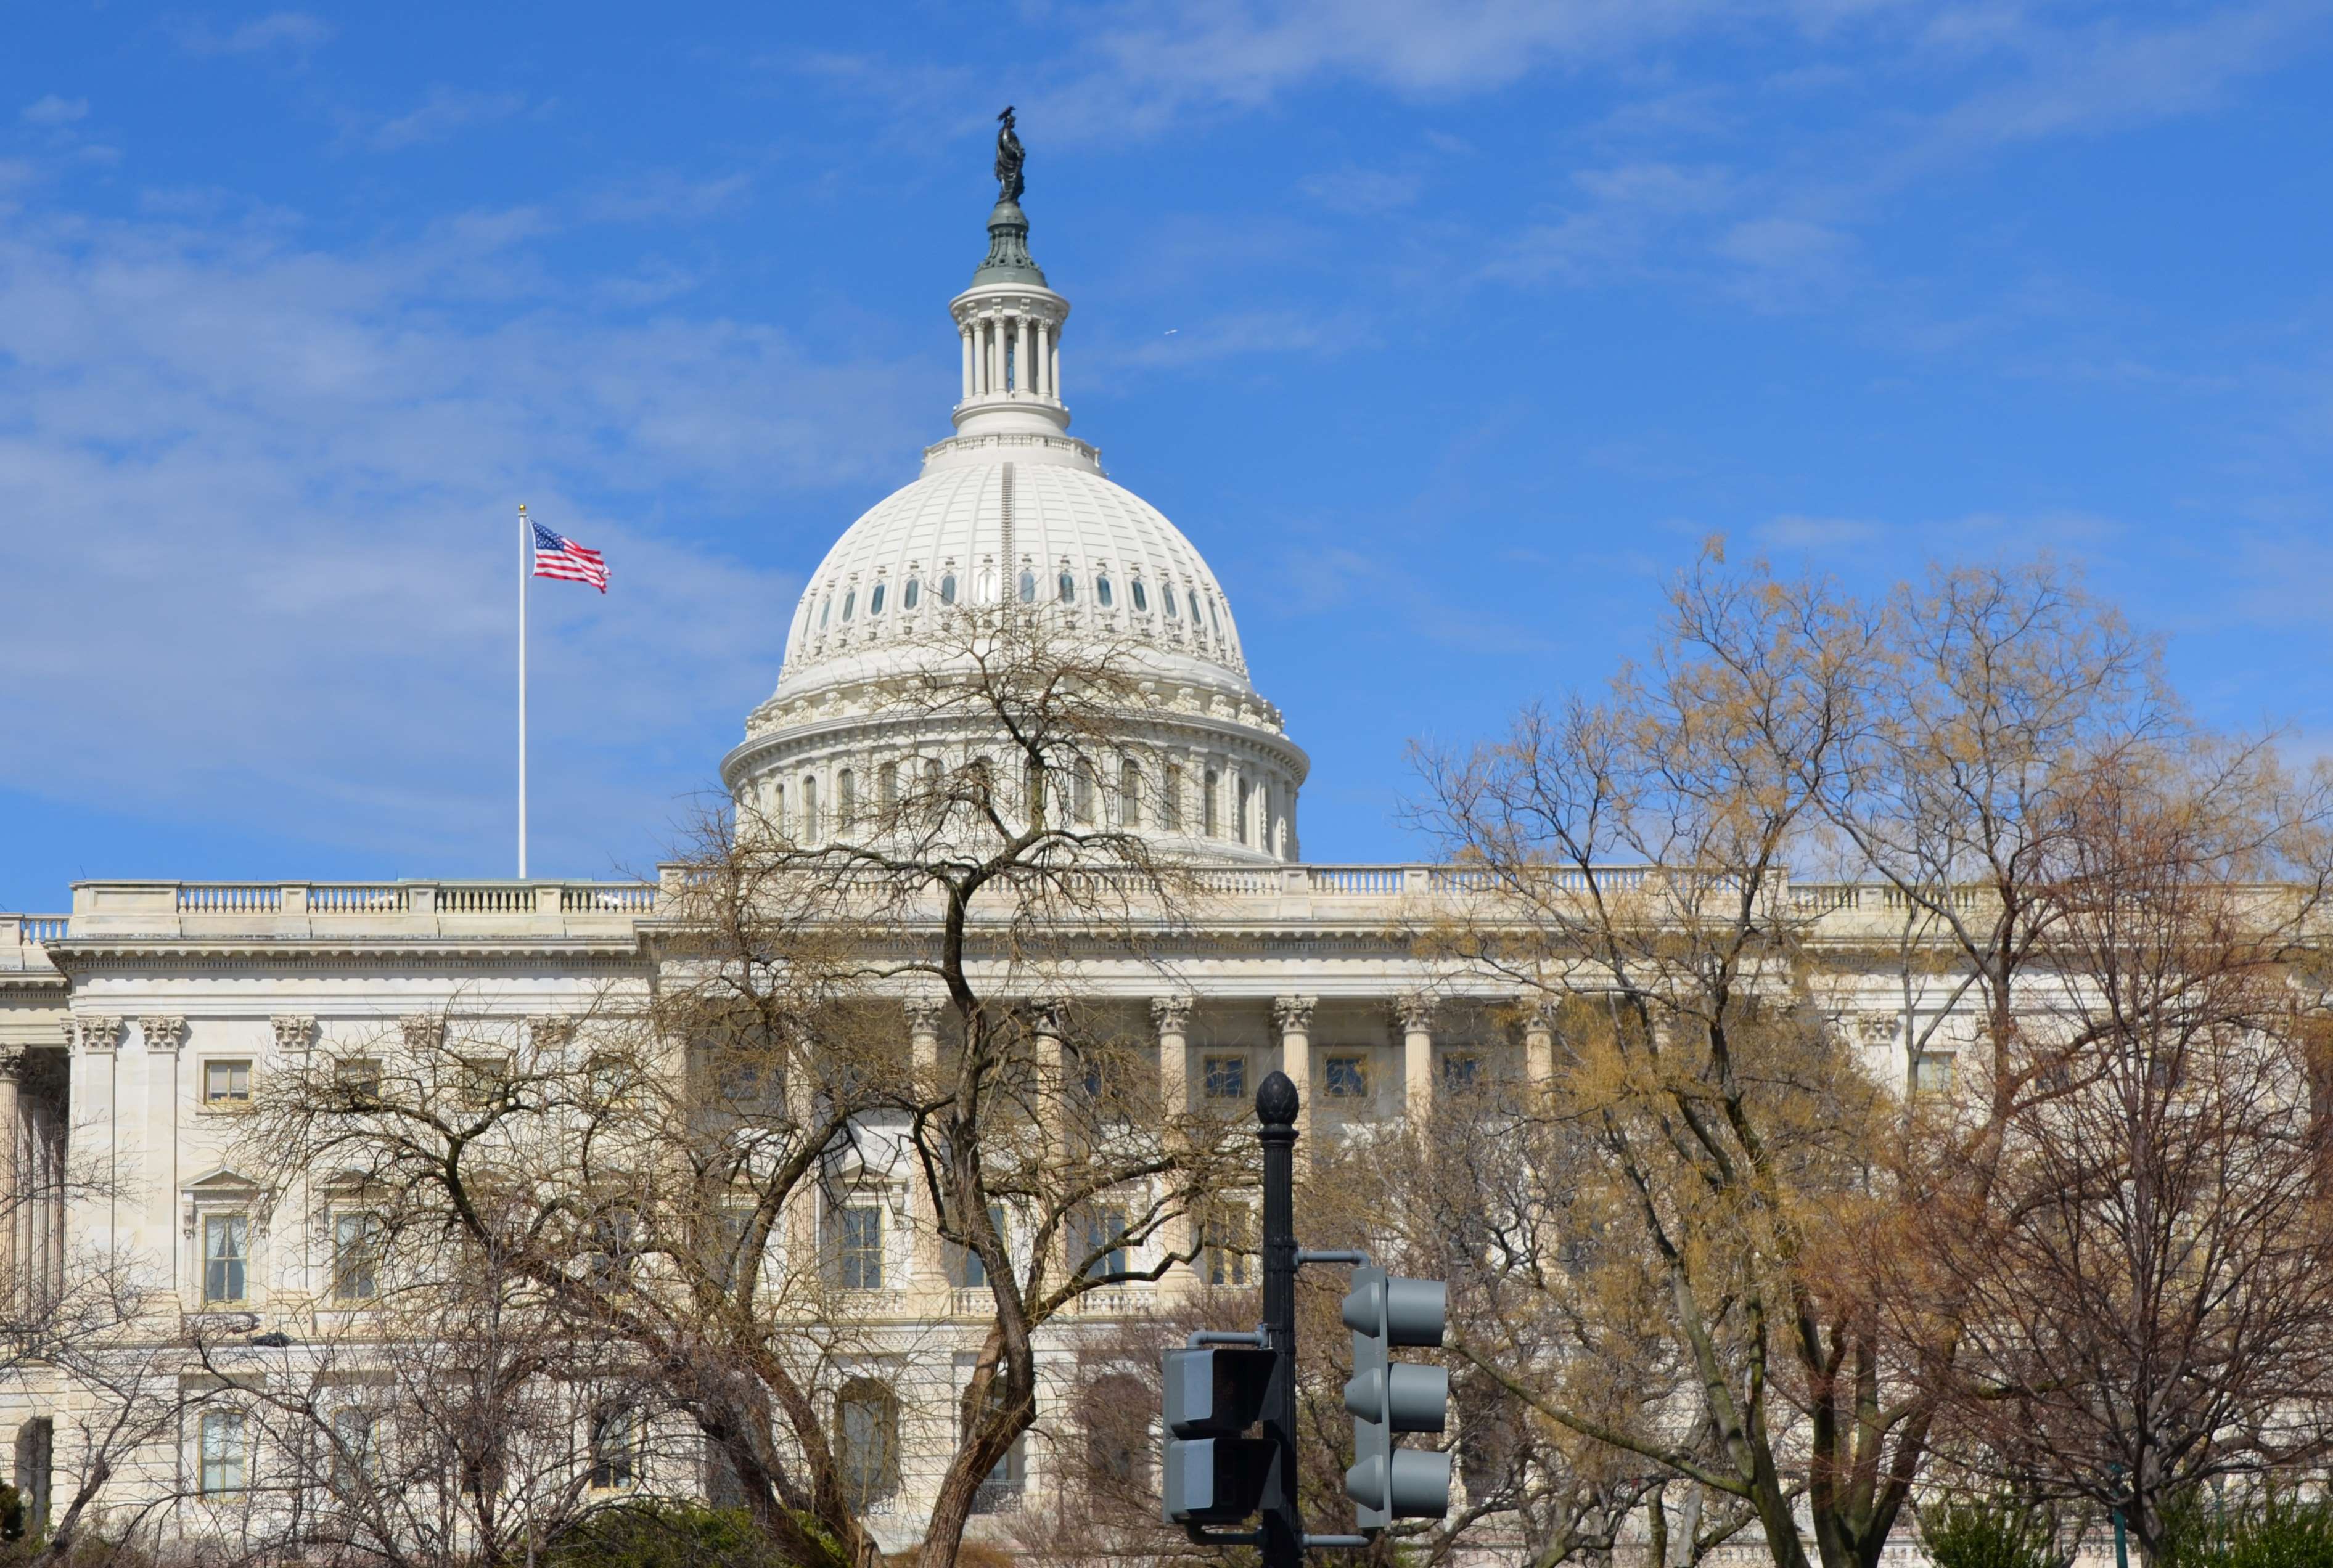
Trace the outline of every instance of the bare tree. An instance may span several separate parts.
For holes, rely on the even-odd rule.
[[[2050,1043],[2040,1088],[2001,1115],[1992,1200],[1981,1209],[1939,1203],[1923,1212],[1916,1284],[1954,1303],[1962,1341],[1944,1385],[1955,1458],[2031,1494],[2119,1508],[2149,1560],[2162,1554],[2173,1501],[2207,1479],[2319,1462],[2333,1445],[2333,1223],[2323,1187],[2321,1064],[2311,1058],[2327,1018],[2315,948],[2322,909],[2320,797],[2290,783],[2257,749],[2197,745],[2172,757],[2118,758],[2085,774],[2046,883],[2053,989],[2021,1009],[2020,1029]]]

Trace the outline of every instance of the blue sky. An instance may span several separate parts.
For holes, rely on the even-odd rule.
[[[1062,374],[1079,433],[1208,555],[1238,611],[1256,679],[1314,759],[1301,823],[1311,859],[1403,858],[1404,743],[1489,733],[1523,698],[1601,679],[1645,635],[1662,582],[1709,532],[1875,588],[1941,560],[2057,551],[2167,640],[2175,677],[2205,715],[2333,751],[2333,4],[1613,0],[1133,0],[1111,5],[11,7],[0,70],[0,908],[61,909],[72,877],[505,875],[511,858],[514,503],[608,553],[614,592],[543,583],[534,598],[534,871],[598,876],[649,866],[775,674],[800,575],[946,431],[958,351],[944,307],[981,256],[994,112],[1020,106],[1035,253],[1074,305]]]

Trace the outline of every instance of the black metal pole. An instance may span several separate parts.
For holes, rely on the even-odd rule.
[[[1263,1498],[1261,1535],[1262,1568],[1299,1568],[1302,1558],[1302,1524],[1298,1503],[1297,1458],[1295,1283],[1298,1263],[1292,1209],[1292,1173],[1298,1095],[1287,1075],[1274,1070],[1261,1084],[1255,1100],[1263,1162],[1263,1326],[1268,1345],[1278,1356],[1264,1409],[1262,1432],[1276,1449]]]

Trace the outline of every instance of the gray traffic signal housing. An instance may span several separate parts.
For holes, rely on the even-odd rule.
[[[1170,1351],[1164,1353],[1164,1412],[1166,1435],[1162,1468],[1162,1515],[1167,1522],[1198,1525],[1235,1523],[1257,1512],[1277,1448],[1270,1440],[1241,1435],[1258,1422],[1277,1364],[1277,1353],[1270,1349],[1219,1346]]]
[[[1346,1490],[1357,1506],[1357,1521],[1362,1531],[1382,1529],[1397,1518],[1440,1518],[1447,1514],[1452,1476],[1451,1458],[1445,1452],[1401,1450],[1394,1440],[1399,1432],[1443,1432],[1448,1406],[1448,1375],[1444,1368],[1395,1362],[1388,1353],[1398,1347],[1439,1347],[1446,1318],[1446,1291],[1443,1282],[1391,1277],[1381,1268],[1362,1266],[1355,1270],[1352,1288],[1343,1300],[1341,1319],[1352,1331],[1353,1376],[1345,1388],[1345,1404],[1354,1417],[1355,1464],[1346,1472]]]

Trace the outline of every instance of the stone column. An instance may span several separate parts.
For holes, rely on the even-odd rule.
[[[1310,1158],[1312,1152],[1309,1142],[1316,1123],[1313,1089],[1310,1081],[1311,1049],[1310,1027],[1318,999],[1311,996],[1282,996],[1273,999],[1272,1016],[1281,1037],[1282,1069],[1293,1084],[1299,1095],[1297,1127],[1301,1156]]]
[[[969,401],[974,394],[974,357],[971,328],[967,325],[960,326],[962,401]]]
[[[25,1229],[31,1209],[23,1190],[24,1164],[20,1153],[24,1142],[20,1126],[20,1076],[25,1059],[21,1049],[0,1050],[0,1191],[6,1204],[5,1222],[0,1224],[0,1309],[14,1306],[23,1261],[32,1251],[19,1240]]]
[[[944,1003],[929,997],[912,997],[904,1003],[909,1039],[913,1084],[918,1095],[935,1094],[938,1069],[939,1030]],[[947,1289],[945,1248],[938,1231],[936,1212],[914,1217],[913,1281],[918,1289],[943,1292]],[[922,1184],[910,1181],[907,1197],[912,1211]],[[934,1316],[945,1313],[945,1295],[934,1308]]]
[[[1025,395],[1031,392],[1034,383],[1032,324],[1030,317],[1022,316],[1015,319],[1016,347],[1014,359],[1016,372],[1013,391]]]
[[[1524,1034],[1527,1083],[1533,1091],[1545,1090],[1551,1082],[1553,1075],[1553,1035],[1551,1017],[1546,1006],[1536,1000],[1525,999]]]
[[[1161,1122],[1166,1151],[1172,1153],[1183,1146],[1181,1120],[1190,1113],[1187,1031],[1194,999],[1187,995],[1153,998],[1149,1006],[1158,1041]],[[1159,1227],[1159,1241],[1163,1249],[1178,1253],[1193,1251],[1195,1217],[1186,1214]],[[1169,1276],[1180,1286],[1187,1286],[1191,1276]]]
[[[1434,1102],[1432,1021],[1435,1004],[1431,997],[1422,994],[1411,994],[1396,999],[1392,1007],[1403,1037],[1403,1073],[1406,1114],[1413,1123],[1422,1124],[1430,1114]]]
[[[123,1141],[118,1091],[118,1045],[122,1024],[119,1016],[78,1015],[68,1027],[72,1053],[69,1102],[78,1126],[75,1136],[77,1162],[86,1161],[85,1171],[101,1184],[101,1195],[79,1198],[66,1221],[72,1235],[87,1238],[103,1252],[118,1248],[120,1162]]]
[[[1060,356],[1058,335],[1054,334],[1048,357],[1047,378],[1049,395],[1057,401],[1061,400],[1059,387]]]
[[[985,323],[988,341],[988,382],[986,392],[991,396],[1001,395],[1005,389],[1005,349],[1003,320],[991,317]]]
[[[1035,350],[1033,363],[1035,373],[1035,391],[1038,396],[1047,397],[1052,395],[1048,368],[1050,357],[1049,342],[1051,334],[1051,326],[1042,320],[1035,322]]]
[[[175,1016],[147,1016],[139,1019],[146,1067],[145,1123],[143,1158],[147,1197],[141,1238],[149,1251],[162,1253],[174,1263],[169,1272],[175,1285],[179,1283],[176,1263],[184,1250],[171,1244],[180,1185],[191,1172],[181,1168],[182,1078],[181,1052],[187,1038],[187,1019]],[[266,1297],[264,1281],[251,1280],[251,1299],[256,1304]],[[260,1216],[254,1214],[252,1223],[255,1242]]]

